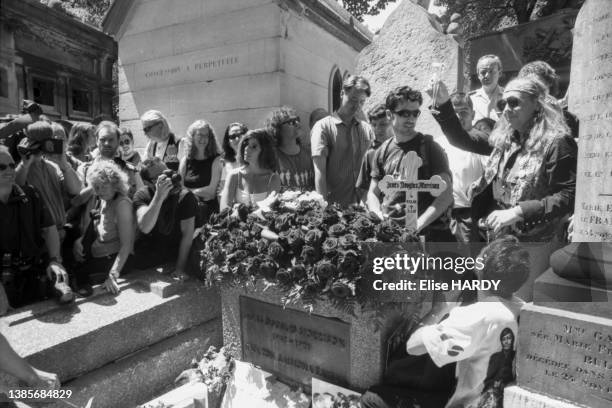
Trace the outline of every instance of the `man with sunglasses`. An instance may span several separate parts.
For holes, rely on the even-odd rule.
[[[474,123],[483,118],[490,118],[496,121],[499,120],[499,112],[501,112],[497,107],[498,101],[502,98],[503,92],[503,88],[498,84],[502,70],[502,64],[500,58],[495,55],[490,54],[480,57],[477,63],[477,74],[482,86],[469,94],[474,108],[475,114],[473,121]]]
[[[402,163],[405,156],[413,151],[421,158],[422,164],[418,169],[418,179],[424,180],[438,174],[447,184],[447,189],[435,198],[426,192],[418,192],[418,215],[416,232],[432,242],[451,242],[455,241],[449,229],[448,219],[443,215],[452,203],[452,180],[447,158],[442,148],[434,141],[432,136],[422,134],[415,129],[423,99],[421,93],[407,86],[402,86],[391,91],[386,98],[386,112],[391,124],[392,137],[384,142],[376,152],[371,174],[372,178],[367,196],[367,206],[381,218],[389,218],[403,226],[406,215],[405,192],[399,192],[384,197],[378,186],[379,181],[386,175],[395,175],[403,173]]]
[[[0,267],[1,271],[0,280],[6,291],[9,303],[13,307],[20,307],[45,298],[51,290],[51,281],[55,283],[55,289],[61,292],[60,301],[65,304],[74,300],[74,295],[68,286],[68,275],[61,262],[59,235],[52,216],[39,193],[36,189],[27,184],[19,187],[16,183],[16,169],[15,162],[7,147],[0,145]]]
[[[315,189],[329,202],[347,206],[360,201],[360,196],[356,184],[359,175],[362,162],[371,142],[374,138],[373,130],[365,121],[359,120],[357,116],[366,100],[371,94],[369,82],[363,77],[350,75],[345,79],[341,93],[342,103],[339,109],[331,115],[317,121],[314,126],[311,133],[311,149],[314,166],[315,182]]]

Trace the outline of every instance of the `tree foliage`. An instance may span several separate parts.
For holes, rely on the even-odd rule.
[[[340,2],[344,8],[352,14],[358,21],[363,21],[363,15],[376,15],[386,8],[388,4],[396,2],[398,0],[341,0]]]
[[[475,35],[522,23],[552,14],[563,8],[579,8],[586,0],[437,0],[440,5],[447,7],[447,17],[458,12],[462,17],[462,23],[464,31],[468,36]]]

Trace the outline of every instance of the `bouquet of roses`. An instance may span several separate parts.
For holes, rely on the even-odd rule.
[[[326,203],[318,193],[299,193],[290,191],[273,197],[262,207],[255,208],[240,204],[212,216],[209,224],[204,226],[199,237],[204,243],[200,256],[200,269],[206,285],[223,284],[237,285],[262,279],[284,291],[284,303],[301,302],[305,305],[311,305],[320,298],[342,303],[357,299],[361,266],[364,262],[362,251],[362,242],[414,242],[415,238],[389,221],[382,221],[362,207],[354,206],[344,209]]]

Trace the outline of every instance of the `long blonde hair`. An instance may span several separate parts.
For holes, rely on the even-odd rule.
[[[543,154],[545,149],[555,139],[571,133],[566,123],[561,109],[555,105],[552,99],[549,95],[546,87],[540,80],[533,76],[528,76],[521,78],[516,78],[510,81],[505,88],[505,92],[515,90],[520,92],[535,100],[538,106],[534,115],[532,118],[528,137],[525,143],[524,148],[531,154]],[[514,130],[503,114],[497,123],[490,136],[489,141],[493,146],[502,150],[507,150],[511,144],[511,140]]]
[[[186,145],[187,157],[190,159],[194,158],[197,153],[194,138],[195,133],[199,130],[208,129],[209,133],[209,139],[204,152],[205,158],[220,156],[220,151],[214,130],[210,124],[204,120],[197,120],[188,127],[186,134]]]

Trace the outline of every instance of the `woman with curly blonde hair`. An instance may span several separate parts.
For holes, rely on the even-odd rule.
[[[434,116],[451,144],[462,149],[489,156],[483,177],[472,187],[472,221],[496,236],[505,233],[515,234],[522,242],[548,242],[560,240],[563,230],[563,219],[573,211],[574,202],[577,159],[577,145],[571,136],[562,114],[552,103],[545,85],[534,76],[512,79],[505,88],[498,107],[501,116],[488,140],[475,138],[462,128],[452,108],[446,87],[440,82],[432,84],[431,95],[436,88],[435,104],[438,111]]]
[[[87,183],[93,187],[97,201],[96,209],[88,224],[87,230],[83,236],[76,240],[74,247],[74,255],[77,260],[83,262],[77,273],[78,293],[84,296],[91,294],[90,277],[95,280],[98,275],[106,276],[104,287],[109,291],[115,294],[119,292],[117,279],[124,268],[133,247],[135,229],[131,201],[128,197],[128,177],[113,161],[101,160],[93,163],[89,169],[87,175]]]
[[[179,170],[184,186],[190,190],[198,199],[198,214],[196,218],[196,227],[200,226],[207,222],[211,214],[219,211],[219,203],[217,199],[217,192],[222,170],[221,158],[215,133],[210,124],[203,120],[197,120],[187,128],[185,140],[186,156],[180,161]]]

